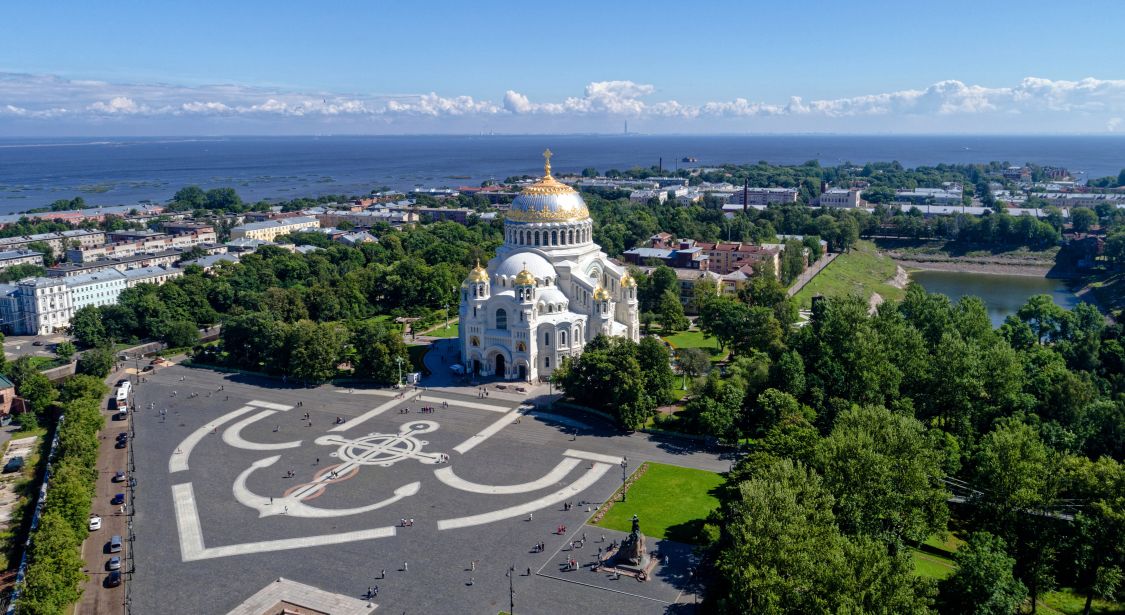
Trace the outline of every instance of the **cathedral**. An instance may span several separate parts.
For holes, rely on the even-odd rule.
[[[636,282],[624,268],[612,262],[592,239],[593,224],[586,205],[577,191],[551,177],[550,150],[545,151],[545,176],[524,188],[514,200],[504,222],[505,241],[485,268],[478,263],[461,286],[460,319],[461,360],[468,374],[531,382],[550,375],[564,357],[580,355],[586,343],[601,334],[640,340]]]

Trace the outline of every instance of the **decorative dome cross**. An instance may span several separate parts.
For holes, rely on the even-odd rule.
[[[548,148],[542,154],[545,160],[545,166],[544,164],[545,173],[545,177],[551,177],[551,166],[550,159],[553,154]]]

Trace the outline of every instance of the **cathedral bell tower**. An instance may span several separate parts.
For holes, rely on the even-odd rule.
[[[608,336],[612,334],[611,324],[613,320],[614,313],[610,294],[605,288],[598,286],[594,291],[593,296],[595,312],[595,325],[600,333]]]

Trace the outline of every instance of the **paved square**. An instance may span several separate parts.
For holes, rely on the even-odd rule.
[[[530,412],[515,396],[478,397],[472,388],[395,391],[331,387],[289,388],[275,381],[176,367],[149,376],[137,390],[134,449],[137,484],[134,524],[136,569],[130,585],[134,612],[162,612],[187,606],[192,612],[225,613],[279,576],[358,599],[376,584],[378,609],[395,613],[495,613],[508,608],[508,566],[515,566],[516,612],[553,613],[580,611],[656,614],[690,598],[686,572],[692,557],[682,545],[652,545],[670,558],[649,583],[612,579],[585,566],[596,560],[596,535],[611,533],[582,525],[589,514],[583,504],[564,511],[564,503],[601,502],[621,484],[620,456],[628,456],[631,468],[648,459],[685,463],[686,455],[666,452],[643,436],[630,436]],[[720,471],[729,463],[708,454],[693,454],[690,464]],[[590,536],[579,553],[569,553],[569,542],[584,533]],[[579,571],[563,571],[561,563],[582,555]],[[547,544],[542,553],[531,549],[538,541]]]

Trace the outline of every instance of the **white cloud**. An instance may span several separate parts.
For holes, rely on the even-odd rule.
[[[739,130],[772,125],[799,130],[804,126],[833,129],[867,126],[890,131],[902,126],[990,126],[998,123],[1041,131],[1057,119],[1059,126],[1087,126],[1086,130],[1119,131],[1125,111],[1125,80],[1084,79],[1073,81],[1028,77],[1008,87],[993,87],[946,80],[925,87],[847,97],[809,100],[795,94],[774,102],[746,97],[690,104],[671,99],[659,99],[655,85],[623,80],[589,82],[581,95],[552,101],[539,101],[514,89],[507,90],[498,102],[466,96],[446,96],[433,92],[415,95],[369,96],[319,92],[296,92],[226,83],[192,87],[157,83],[118,84],[95,80],[71,80],[49,75],[0,73],[0,120],[29,122],[48,119],[111,122],[175,120],[198,122],[213,118],[297,121],[346,122],[347,127],[370,121],[375,126],[434,126],[436,121],[461,127],[466,122],[488,122],[490,126],[537,127],[534,118],[552,118],[551,126],[573,126],[577,129],[600,119],[638,119],[690,132],[693,126],[717,126]]]

